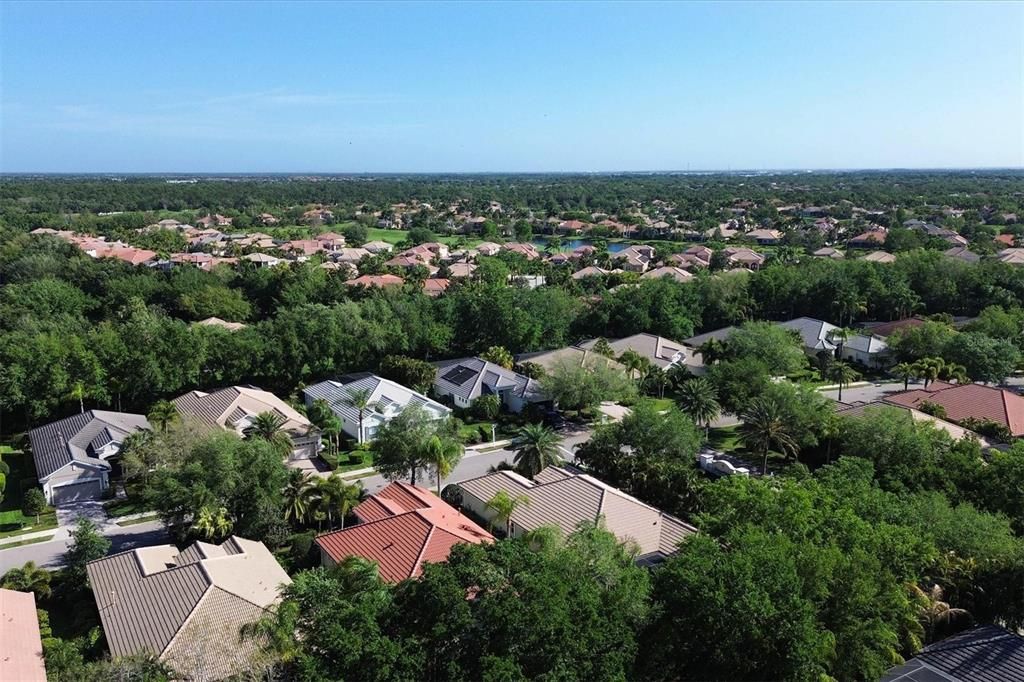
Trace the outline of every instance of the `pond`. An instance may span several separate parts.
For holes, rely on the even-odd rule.
[[[589,245],[593,245],[593,240],[584,238],[573,238],[569,239],[562,239],[560,251],[570,251],[582,246]],[[618,253],[629,247],[631,244],[624,242],[609,242],[607,245],[609,253]],[[543,251],[547,244],[547,239],[542,237],[537,237],[531,241],[538,249]]]

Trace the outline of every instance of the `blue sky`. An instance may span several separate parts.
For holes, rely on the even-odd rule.
[[[583,171],[773,168],[975,167],[1024,166],[1024,3],[577,3],[111,3],[3,2],[0,13],[0,170],[67,172],[314,172]]]

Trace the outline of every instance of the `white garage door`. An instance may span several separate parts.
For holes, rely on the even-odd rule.
[[[100,499],[102,495],[101,482],[98,480],[94,480],[53,488],[52,492],[53,500],[53,505],[65,504],[77,501],[86,500],[95,500]]]

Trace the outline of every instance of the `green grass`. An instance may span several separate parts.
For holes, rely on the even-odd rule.
[[[151,511],[149,507],[139,498],[130,498],[113,500],[104,504],[104,508],[108,516],[114,518],[134,514]]]
[[[135,525],[150,522],[158,519],[160,514],[152,513],[144,516],[120,522],[116,524],[122,527]]]
[[[739,438],[738,426],[730,426],[726,427],[718,427],[709,429],[708,444],[711,448],[724,452],[733,452],[742,448]]]
[[[36,538],[29,539],[0,545],[0,549],[7,549],[22,546],[47,542],[52,540],[56,535],[49,535]]]
[[[339,453],[339,464],[335,470],[340,473],[373,467],[373,452],[369,450],[355,450],[350,453],[346,452]],[[348,464],[348,458],[349,454],[362,454],[362,459],[361,463],[355,464]]]
[[[468,444],[473,440],[479,441],[481,435],[479,430],[482,425],[487,433],[487,438],[485,442],[490,442],[491,438],[491,432],[492,422],[471,422],[465,423],[459,428],[459,437],[462,442]]]
[[[26,452],[14,449],[8,445],[2,445],[0,449],[0,457],[10,468],[3,500],[0,504],[0,537],[8,537],[34,531],[51,529],[57,527],[56,513],[51,507],[46,512],[40,515],[38,525],[34,516],[26,516],[21,512],[23,492],[36,486],[34,464]]]
[[[650,402],[652,403],[656,410],[660,412],[665,411],[669,409],[673,406],[674,402],[671,398],[649,398]]]

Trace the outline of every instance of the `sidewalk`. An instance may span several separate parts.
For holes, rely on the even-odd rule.
[[[0,539],[0,550],[5,545],[43,537],[53,536],[52,542],[68,540],[75,521],[79,516],[85,516],[93,520],[104,535],[123,531],[119,523],[152,515],[152,511],[136,513],[118,517],[108,517],[101,503],[82,503],[73,507],[57,507],[58,527],[24,533]],[[95,513],[98,507],[99,514]]]

